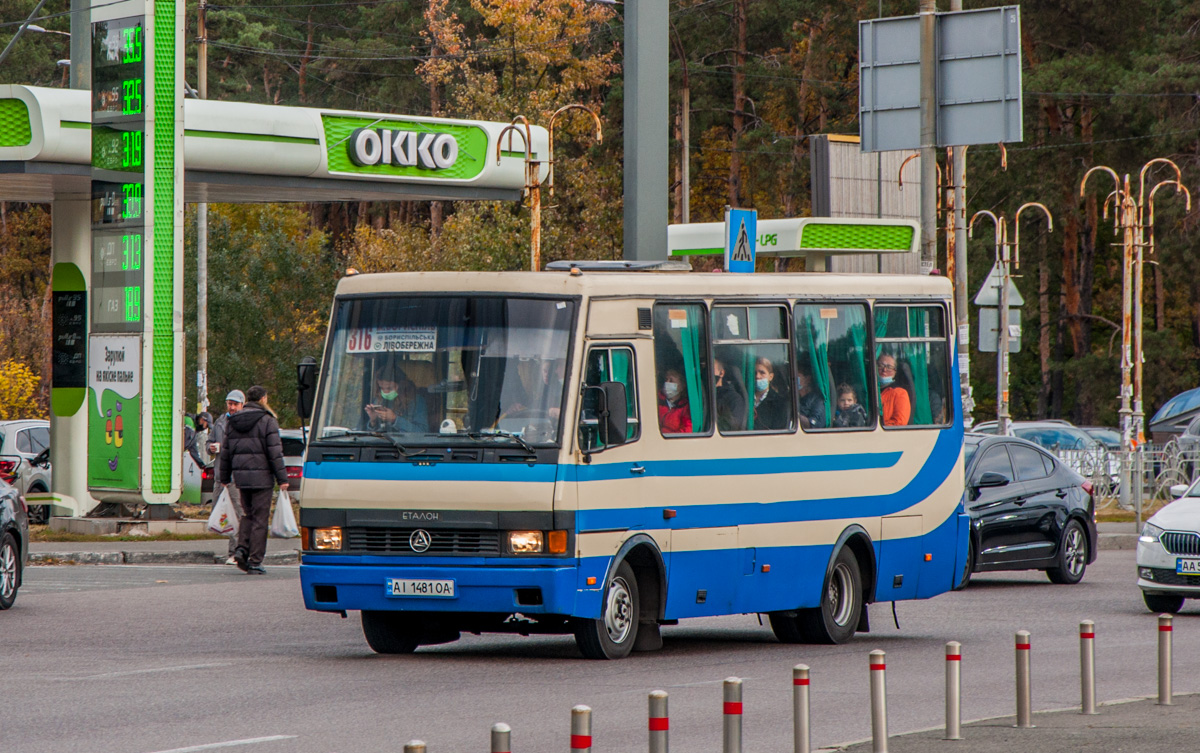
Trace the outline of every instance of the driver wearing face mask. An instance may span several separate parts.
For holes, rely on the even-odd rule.
[[[679,370],[669,367],[665,372],[660,392],[658,396],[658,408],[660,427],[664,434],[670,434],[691,433],[693,428],[688,404],[685,379]]]
[[[401,373],[397,374],[390,371],[380,371],[375,380],[379,401],[365,406],[365,412],[367,416],[367,428],[376,431],[392,431],[406,433],[423,433],[428,431],[426,403],[411,380]]]

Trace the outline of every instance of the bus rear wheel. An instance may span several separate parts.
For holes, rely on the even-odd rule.
[[[769,616],[773,632],[782,643],[840,644],[849,641],[853,636],[860,621],[864,604],[861,572],[857,559],[847,546],[839,551],[825,582],[819,607],[796,610],[794,617],[787,613],[774,613]]]
[[[632,652],[637,635],[640,615],[638,583],[631,567],[627,562],[621,562],[606,587],[601,619],[579,619],[576,623],[575,636],[578,647],[586,659],[623,659]]]

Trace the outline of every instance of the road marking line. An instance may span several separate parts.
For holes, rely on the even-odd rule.
[[[73,681],[103,679],[117,677],[164,672],[171,672],[232,666],[230,663],[208,663],[206,664],[198,664],[135,670],[120,671],[86,676],[78,677],[61,677],[53,679],[63,681]]]
[[[262,743],[296,738],[296,735],[276,735],[267,737],[253,738],[206,744],[181,748],[177,748],[154,752],[157,753],[192,753],[198,751],[203,751]]]

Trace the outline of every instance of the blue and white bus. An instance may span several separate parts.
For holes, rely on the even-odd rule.
[[[967,562],[969,522],[964,512],[963,443],[949,281],[940,277],[599,271],[585,264],[572,270],[531,273],[410,273],[349,276],[339,282],[319,378],[301,502],[303,599],[310,610],[340,613],[359,609],[367,642],[378,653],[400,653],[455,640],[464,632],[571,633],[587,658],[617,658],[661,646],[660,626],[690,617],[760,612],[783,642],[841,643],[868,627],[866,603],[932,597],[960,584]]]

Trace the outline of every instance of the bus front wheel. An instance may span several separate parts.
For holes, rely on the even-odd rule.
[[[842,644],[853,638],[864,608],[861,571],[857,559],[848,546],[840,550],[826,579],[819,607],[796,610],[794,617],[786,613],[774,613],[769,616],[772,628],[779,641],[787,643]]]
[[[633,571],[628,562],[621,562],[606,587],[601,619],[579,619],[576,624],[575,635],[577,644],[584,657],[590,659],[619,659],[628,656],[632,650],[637,636],[640,618],[638,583]]]
[[[419,626],[409,613],[382,611],[362,611],[361,618],[363,632],[369,647],[378,654],[411,654],[421,643]]]

